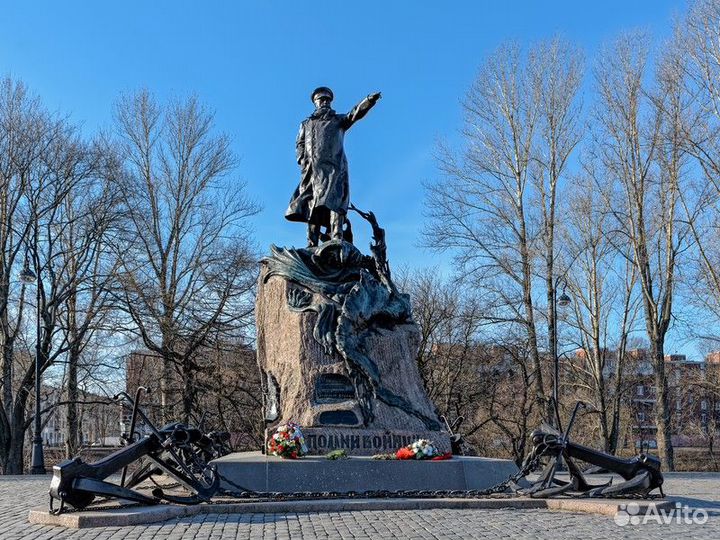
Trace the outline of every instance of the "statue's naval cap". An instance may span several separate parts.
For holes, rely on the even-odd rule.
[[[317,88],[312,92],[311,97],[311,101],[314,101],[316,95],[320,94],[328,96],[332,101],[334,98],[333,92],[330,88],[323,86]]]

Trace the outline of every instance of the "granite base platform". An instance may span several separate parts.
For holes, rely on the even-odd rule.
[[[259,452],[232,453],[213,461],[221,477],[221,487],[235,491],[239,489],[222,479],[225,478],[249,491],[292,492],[313,492],[332,491],[339,492],[385,490],[462,490],[485,489],[503,481],[519,470],[513,461],[480,457],[455,457],[446,461],[379,460],[361,456],[337,460],[328,460],[320,456],[307,456],[297,460],[290,460],[264,455]]]

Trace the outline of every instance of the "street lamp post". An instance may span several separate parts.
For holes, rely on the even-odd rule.
[[[36,284],[36,339],[35,362],[35,400],[34,433],[32,444],[31,474],[45,474],[42,433],[41,416],[41,345],[40,341],[41,335],[40,310],[40,304],[41,296],[39,283],[36,283],[38,277],[29,266],[27,256],[26,257],[24,267],[20,275],[21,281],[26,284]]]
[[[552,352],[554,364],[553,393],[553,397],[556,426],[558,430],[562,431],[559,408],[559,360],[558,347],[558,327],[557,320],[558,306],[563,308],[569,305],[572,300],[565,292],[565,285],[563,285],[563,291],[559,298],[557,294],[559,283],[561,278],[558,278],[553,289],[552,322]]]

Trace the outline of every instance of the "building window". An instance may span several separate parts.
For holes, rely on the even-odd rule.
[[[702,400],[701,403],[701,410],[705,411],[706,409],[707,411],[707,402],[706,400]]]
[[[644,386],[642,385],[638,385],[637,388],[637,395],[640,396],[644,396]]]
[[[677,400],[676,401],[676,411],[681,411],[682,407],[682,403],[680,399],[679,399]]]
[[[638,421],[640,422],[644,422],[645,420],[645,413],[643,412],[638,412]]]

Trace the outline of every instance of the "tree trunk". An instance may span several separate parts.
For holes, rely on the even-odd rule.
[[[9,455],[9,448],[12,435],[11,434],[11,427],[9,423],[9,419],[10,417],[3,413],[0,413],[0,473],[5,473]]]
[[[72,346],[68,352],[68,369],[67,406],[66,417],[67,421],[66,448],[66,457],[70,458],[78,454],[80,445],[78,408],[77,403],[79,398],[78,385],[78,364],[80,355],[77,346]]]
[[[170,422],[173,416],[171,408],[171,388],[172,366],[172,361],[164,356],[162,359],[162,376],[160,381],[161,397],[161,420],[162,424],[166,424]]]
[[[7,325],[7,312],[3,317],[2,370],[2,380],[3,390],[2,394],[3,404],[3,417],[0,436],[0,467],[5,474],[9,474],[7,471],[9,460],[10,448],[13,437],[12,429],[13,415],[13,386],[12,382],[13,376],[14,344],[14,340],[10,338],[9,328]]]
[[[195,386],[195,375],[190,359],[186,357],[183,361],[183,391],[182,395],[183,411],[183,420],[186,424],[190,424],[190,417],[193,410]]]
[[[613,397],[612,410],[612,420],[609,439],[609,443],[607,448],[607,452],[613,455],[615,455],[618,449],[618,443],[620,432],[620,419],[621,397],[619,390],[619,385],[617,385],[615,396]]]
[[[547,398],[543,381],[542,365],[538,348],[538,344],[536,326],[534,320],[534,310],[532,292],[532,268],[529,250],[526,238],[526,228],[524,215],[520,209],[520,227],[521,243],[520,247],[523,269],[522,273],[523,285],[523,302],[525,309],[526,321],[528,336],[528,344],[534,372],[536,393],[535,399],[540,408],[547,406]]]
[[[24,471],[24,456],[25,430],[21,423],[17,424],[13,424],[11,431],[11,438],[7,462],[5,468],[5,474],[10,475],[21,475]]]
[[[596,382],[598,391],[599,405],[599,417],[600,415],[599,423],[601,438],[602,438],[603,448],[605,452],[610,452],[611,440],[611,434],[608,425],[608,408],[605,394],[606,388],[604,382],[602,371],[600,371],[599,376]]]
[[[669,403],[669,397],[664,355],[664,340],[661,338],[652,341],[651,346],[652,359],[655,366],[655,384],[656,388],[655,419],[657,430],[657,434],[656,438],[658,449],[658,453],[663,461],[664,468],[669,471],[674,471],[674,455],[671,437],[671,417]]]
[[[13,393],[13,376],[14,350],[15,335],[11,328],[7,308],[0,313],[0,323],[2,330],[0,337],[2,340],[2,370],[2,397],[5,413],[9,419],[12,415]],[[9,292],[9,288],[5,284],[2,289],[2,295],[7,299]]]
[[[5,465],[4,474],[15,475],[23,474],[24,470],[24,454],[25,434],[26,430],[25,425],[25,418],[27,406],[27,400],[29,396],[29,390],[25,387],[21,387],[18,391],[14,406],[10,429],[10,437],[7,461]],[[32,384],[32,379],[29,384]]]
[[[13,392],[13,371],[14,341],[8,337],[9,332],[5,331],[3,333],[4,337],[2,347],[2,381],[3,389],[2,396],[5,413],[9,418],[12,414]]]
[[[560,419],[555,417],[555,410],[560,411],[560,402],[559,365],[556,372],[556,363],[559,363],[558,350],[557,289],[559,281],[555,281],[555,261],[554,252],[556,181],[558,172],[552,165],[549,172],[550,180],[549,191],[549,209],[546,208],[545,197],[543,188],[543,210],[545,225],[545,237],[546,281],[548,312],[548,335],[549,345],[548,349],[551,353],[553,364],[553,387],[552,391],[554,406],[548,400],[547,417],[552,426]],[[555,148],[555,144],[550,144],[551,148]],[[551,162],[555,163],[554,154]],[[557,395],[554,394],[557,388]],[[552,114],[552,110],[547,112]]]
[[[608,453],[615,455],[618,449],[618,443],[620,435],[621,410],[622,402],[623,369],[625,362],[626,334],[622,335],[620,347],[618,348],[616,362],[612,406],[612,421],[610,435],[610,443],[608,449]]]

